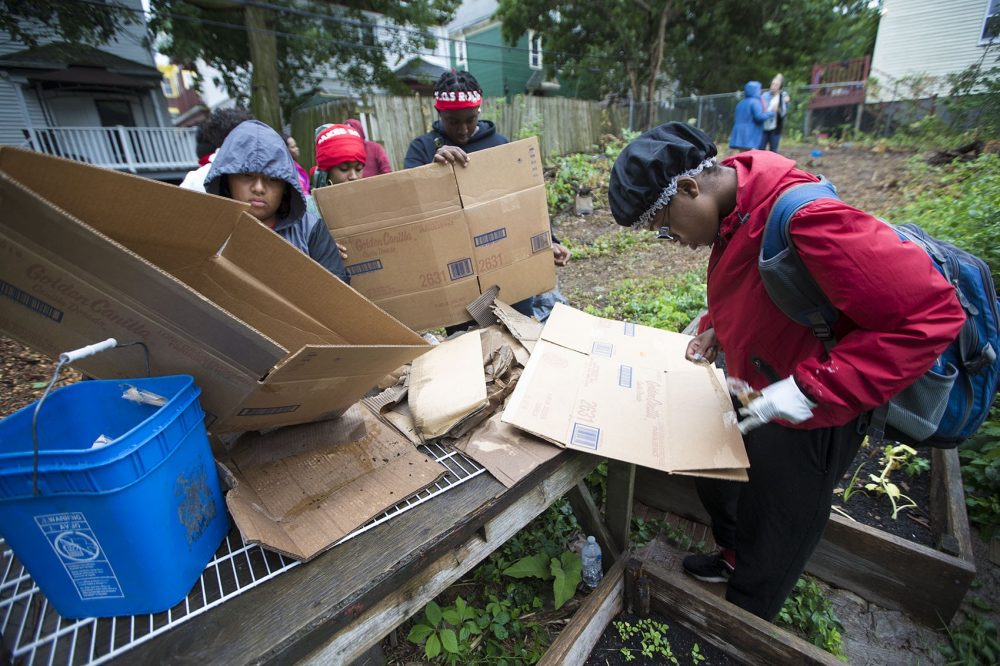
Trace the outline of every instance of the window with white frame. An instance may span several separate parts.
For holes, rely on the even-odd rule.
[[[455,69],[468,69],[467,46],[465,36],[455,39],[454,45]]]
[[[1000,0],[990,0],[988,4],[986,15],[984,21],[980,39],[980,44],[987,44],[1000,38]]]
[[[542,69],[543,60],[542,43],[542,36],[534,31],[529,31],[528,39],[529,49],[529,68],[538,70]]]

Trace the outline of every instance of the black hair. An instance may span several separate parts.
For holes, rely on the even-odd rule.
[[[235,127],[243,122],[255,118],[249,111],[238,108],[228,108],[215,110],[209,117],[199,125],[196,135],[196,152],[199,158],[206,156],[216,151]]]
[[[445,92],[470,92],[474,91],[482,94],[482,89],[480,85],[473,75],[467,71],[448,71],[441,74],[434,87],[434,93]]]

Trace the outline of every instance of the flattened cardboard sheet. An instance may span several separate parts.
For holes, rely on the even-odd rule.
[[[560,304],[553,311],[502,416],[503,421],[561,445],[668,472],[746,479],[745,470],[749,464],[730,399],[720,372],[709,366],[692,364],[683,358],[690,337],[639,325],[605,320]]]
[[[434,347],[431,351],[414,361],[410,372],[408,402],[417,431],[426,440],[442,435],[467,416],[488,405],[480,336],[474,331],[446,341]]]
[[[496,478],[507,487],[511,487],[541,464],[560,453],[561,448],[500,421],[500,414],[494,414],[490,419],[461,439],[457,441],[455,446],[484,467]]]
[[[227,504],[245,539],[301,560],[311,559],[375,516],[443,476],[447,469],[422,453],[359,405],[355,405],[339,419],[278,429],[266,434],[246,433],[233,443],[224,464],[235,486],[226,494]]]

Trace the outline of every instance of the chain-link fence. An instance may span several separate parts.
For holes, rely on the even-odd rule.
[[[727,141],[732,125],[735,107],[742,97],[742,92],[725,93],[696,96],[679,97],[661,101],[631,103],[629,113],[629,125],[632,130],[643,130],[666,122],[675,121],[685,122],[695,125],[715,139]]]

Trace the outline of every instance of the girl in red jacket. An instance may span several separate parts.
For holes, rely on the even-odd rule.
[[[716,162],[717,148],[702,131],[681,123],[668,123],[646,132],[625,148],[613,167],[609,191],[610,206],[619,225],[658,230],[659,237],[691,247],[712,246],[708,269],[708,312],[687,349],[687,359],[713,362],[723,353],[728,376],[745,380],[761,394],[740,412],[747,416],[740,424],[750,462],[748,484],[698,478],[698,494],[712,518],[713,535],[721,551],[685,558],[684,571],[702,580],[728,583],[726,599],[761,617],[772,620],[799,578],[828,521],[832,491],[853,459],[867,429],[867,415],[925,372],[958,333],[965,315],[952,289],[920,247],[902,240],[879,219],[835,199],[817,199],[793,215],[788,229],[798,254],[824,294],[841,313],[834,330],[837,342],[828,352],[808,328],[794,323],[780,311],[765,291],[757,266],[765,220],[777,197],[790,186],[819,180],[777,153],[753,150]]]

